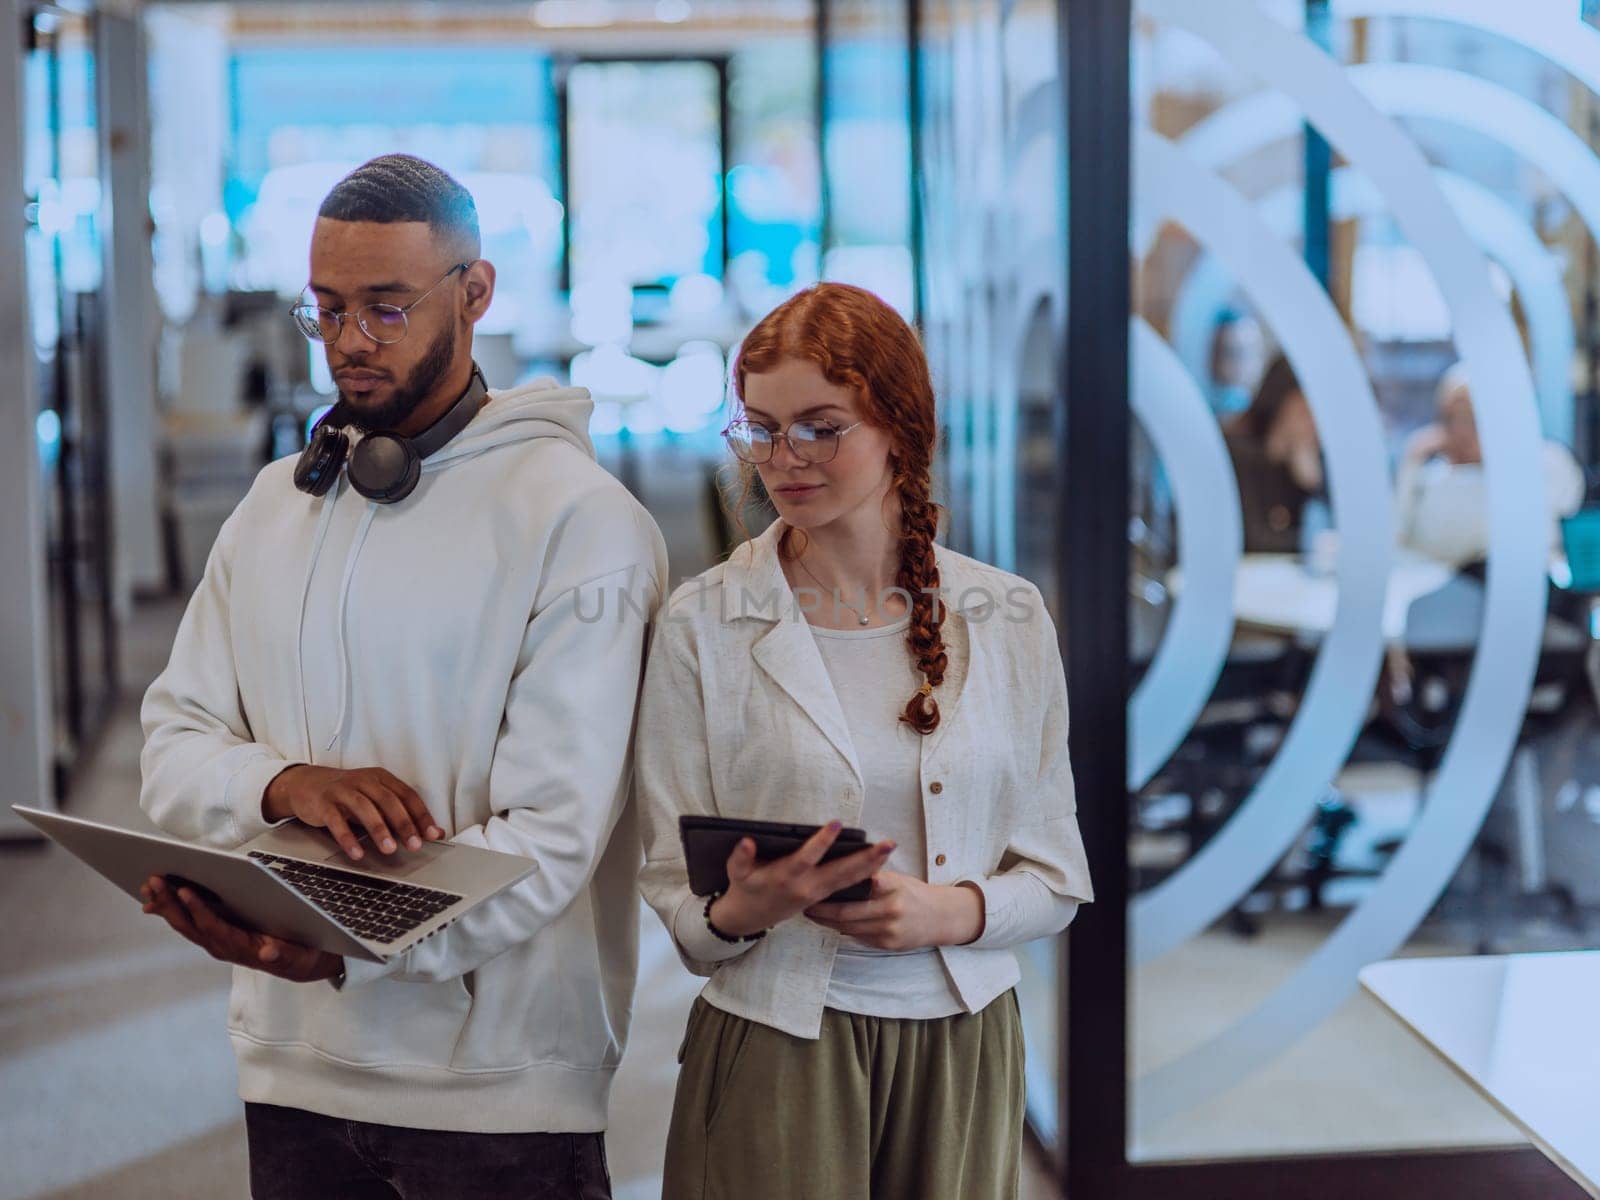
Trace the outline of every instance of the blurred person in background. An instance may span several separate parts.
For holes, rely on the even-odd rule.
[[[1400,546],[1457,567],[1485,559],[1488,551],[1488,510],[1483,458],[1468,379],[1460,363],[1445,372],[1435,390],[1436,420],[1416,430],[1408,439],[1397,472],[1395,506],[1397,536]],[[1546,537],[1552,550],[1560,544],[1559,520],[1581,507],[1586,488],[1583,472],[1570,451],[1559,443],[1547,440],[1542,445],[1542,485],[1548,514]]]
[[[302,456],[269,464],[220,532],[165,669],[144,698],[143,808],[172,835],[229,848],[291,819],[327,831],[349,857],[416,853],[441,837],[533,859],[534,874],[409,950],[382,963],[352,961],[235,927],[189,888],[149,880],[146,909],[235,969],[228,1021],[246,1113],[252,1194],[261,1200],[386,1197],[426,1200],[610,1196],[603,1142],[610,1082],[625,1043],[636,967],[638,846],[625,803],[646,622],[667,576],[663,540],[649,516],[593,459],[588,393],[544,382],[488,394],[472,359],[472,330],[494,297],[495,269],[481,258],[475,202],[453,178],[422,160],[395,154],[366,163],[336,185],[321,206],[310,249],[310,298],[293,312],[303,334],[324,346],[340,397]]]

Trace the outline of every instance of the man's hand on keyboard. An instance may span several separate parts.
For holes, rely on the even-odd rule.
[[[221,917],[191,886],[175,886],[153,875],[141,889],[145,912],[161,916],[174,930],[219,960],[262,971],[293,982],[312,982],[337,977],[345,966],[340,956],[241,928]]]
[[[360,861],[365,853],[353,828],[364,828],[382,854],[395,854],[401,845],[413,851],[420,849],[424,841],[438,841],[445,836],[423,801],[410,786],[383,768],[373,767],[345,770],[303,764],[286,768],[269,783],[262,798],[263,815],[271,822],[293,817],[307,825],[327,829],[352,861]]]

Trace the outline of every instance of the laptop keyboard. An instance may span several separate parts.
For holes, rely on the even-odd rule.
[[[350,872],[320,864],[251,850],[247,855],[273,870],[276,875],[354,934],[372,941],[386,944],[404,936],[463,898],[451,893]]]

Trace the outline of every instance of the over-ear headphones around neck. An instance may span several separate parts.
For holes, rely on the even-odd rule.
[[[329,492],[349,457],[347,473],[352,487],[361,495],[378,503],[395,503],[409,496],[419,481],[422,461],[442,448],[466,427],[487,400],[487,386],[480,369],[474,362],[468,389],[440,418],[413,439],[388,430],[368,433],[351,450],[350,439],[342,427],[347,419],[344,405],[338,404],[317,424],[294,469],[295,488],[316,497]]]

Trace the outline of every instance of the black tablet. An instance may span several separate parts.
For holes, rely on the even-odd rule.
[[[755,841],[758,861],[769,861],[791,854],[819,830],[821,826],[724,817],[684,815],[678,819],[692,893],[703,896],[725,891],[728,886],[726,863],[739,841],[747,836]],[[863,829],[846,827],[824,854],[822,861],[827,862],[867,849],[868,844]],[[868,899],[872,881],[868,878],[828,896],[829,901],[854,901]]]

